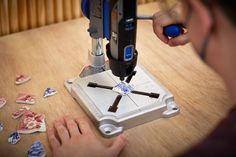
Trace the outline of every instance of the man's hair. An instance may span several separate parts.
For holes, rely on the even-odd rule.
[[[236,0],[203,0],[201,1],[207,5],[207,6],[211,7],[215,5],[219,6],[222,10],[224,13],[235,27],[236,25],[236,10],[235,12],[236,6]]]

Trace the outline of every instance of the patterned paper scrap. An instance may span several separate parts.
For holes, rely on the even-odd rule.
[[[44,93],[44,97],[48,97],[56,94],[57,92],[57,91],[51,88],[47,88]]]
[[[20,74],[16,76],[16,77],[15,83],[18,85],[22,84],[29,81],[30,79],[31,81],[31,77],[26,75]]]
[[[40,141],[35,141],[32,145],[30,149],[28,151],[28,157],[45,157],[46,155],[45,149],[44,148]]]
[[[18,132],[14,132],[9,136],[8,141],[8,143],[11,144],[16,144],[21,138],[19,133]]]
[[[24,134],[28,134],[36,132],[45,132],[46,130],[45,119],[43,114],[33,112],[29,110],[28,109],[20,120],[17,128],[17,130],[18,132]]]
[[[16,103],[25,104],[31,104],[31,105],[35,103],[35,96],[30,94],[23,93],[19,93],[16,99]]]
[[[112,90],[122,95],[126,95],[132,92],[133,88],[134,89],[132,85],[131,87],[131,85],[127,83],[122,81],[123,82],[121,82],[114,87],[113,88]]]
[[[19,118],[20,117],[28,110],[30,110],[30,107],[26,106],[23,106],[16,111],[12,113],[12,118],[15,119]]]
[[[0,96],[0,107],[1,109],[4,105],[5,107],[6,102],[7,102],[5,98]]]

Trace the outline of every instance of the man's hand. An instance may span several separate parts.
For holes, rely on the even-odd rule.
[[[89,125],[85,120],[81,118],[73,119],[69,116],[65,116],[64,118],[64,122],[59,120],[55,121],[54,124],[54,130],[53,128],[49,128],[47,132],[50,145],[52,149],[53,155],[55,157],[114,157],[118,156],[121,150],[123,149],[127,142],[125,137],[122,135],[118,136],[113,142],[113,144],[109,147],[104,146],[95,136],[91,129]]]
[[[183,33],[183,34],[179,36],[174,38],[170,38],[170,39],[166,36],[164,35],[163,30],[164,27],[169,25],[179,23],[176,21],[171,17],[170,18],[170,14],[164,11],[161,11],[156,13],[153,16],[153,28],[154,32],[160,40],[169,45],[170,46],[174,46],[183,45],[187,43],[188,43],[189,39],[188,37],[188,33]],[[180,21],[179,21],[180,23],[182,22]]]

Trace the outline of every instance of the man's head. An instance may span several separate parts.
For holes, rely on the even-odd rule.
[[[236,100],[236,63],[236,55],[235,51],[236,47],[236,15],[234,10],[236,7],[236,1],[232,0],[183,0],[183,18],[189,33],[189,37],[192,44],[195,49],[204,60],[208,64],[214,69],[222,76],[230,90]]]
[[[175,46],[184,44],[190,41],[195,49],[203,60],[209,65],[218,73],[219,73],[224,80],[230,91],[236,103],[236,61],[236,52],[235,54],[236,46],[236,15],[234,10],[236,7],[236,1],[232,0],[158,0],[159,4],[164,11],[161,11],[155,14],[153,20],[153,28],[155,33],[159,38],[162,41],[171,46]],[[188,29],[183,34],[175,38],[169,39],[163,35],[163,27],[174,23],[182,23]]]
[[[233,13],[236,6],[236,2],[232,0],[225,0],[227,1],[219,0],[183,0],[183,14],[185,23],[187,26],[189,30],[190,34],[190,38],[195,48],[200,54],[202,57],[206,57],[207,53],[208,43],[213,34],[218,32],[220,28],[218,24],[219,24],[219,21],[224,22],[222,21],[226,21],[234,26],[236,26],[236,15]],[[219,17],[219,15],[220,14],[223,16]],[[222,25],[225,23],[221,23],[220,25]]]

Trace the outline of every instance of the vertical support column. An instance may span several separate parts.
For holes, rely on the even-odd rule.
[[[96,56],[99,56],[103,54],[103,42],[102,38],[94,39],[92,37],[92,52],[91,53]]]
[[[101,38],[96,39],[92,38],[92,49],[90,53],[89,51],[89,59],[92,66],[96,68],[100,68],[105,66],[105,56],[103,52],[103,39]]]

